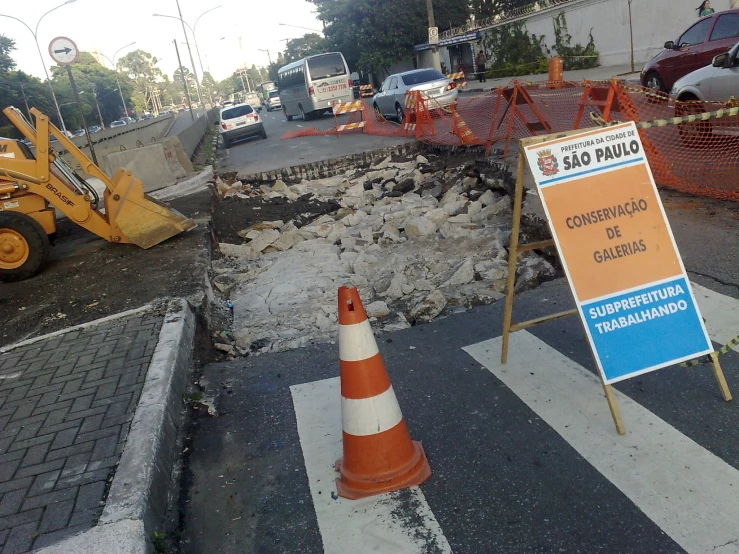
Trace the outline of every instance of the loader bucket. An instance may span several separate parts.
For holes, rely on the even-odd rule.
[[[119,228],[124,238],[142,248],[147,249],[177,234],[193,229],[196,225],[194,221],[143,193],[143,182],[120,170],[112,179],[114,186],[113,191],[106,193],[106,211],[109,215],[111,224]],[[119,199],[115,200],[116,195]]]

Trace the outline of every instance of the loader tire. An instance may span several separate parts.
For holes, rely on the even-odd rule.
[[[46,233],[39,223],[27,215],[19,213],[1,211],[0,216],[0,282],[14,282],[26,279],[36,274],[48,260],[50,252],[50,244]]]

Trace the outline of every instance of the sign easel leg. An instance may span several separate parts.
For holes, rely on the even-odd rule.
[[[509,252],[506,294],[503,323],[502,342],[501,363],[506,365],[507,359],[509,338],[512,319],[512,308],[514,292],[517,263],[520,222],[522,208],[523,186],[525,167],[526,162],[525,155],[520,147],[517,163],[516,185],[514,199],[512,228],[509,243]]]
[[[619,409],[614,396],[612,386],[604,383],[602,383],[605,394],[615,427],[619,435],[625,435],[626,431]]]
[[[732,401],[732,396],[728,386],[716,352],[710,354],[712,362],[713,370],[714,374],[723,398],[726,401]]]

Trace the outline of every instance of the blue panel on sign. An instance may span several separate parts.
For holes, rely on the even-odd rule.
[[[672,362],[712,351],[712,347],[705,334],[688,288],[689,284],[683,276],[672,281],[650,286],[603,300],[581,304],[607,382],[624,378],[648,368],[668,365]]]

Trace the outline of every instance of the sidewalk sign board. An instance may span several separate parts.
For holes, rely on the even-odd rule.
[[[525,153],[574,297],[604,383],[608,384],[710,353],[713,349],[695,300],[635,125],[629,122],[525,147]]]

